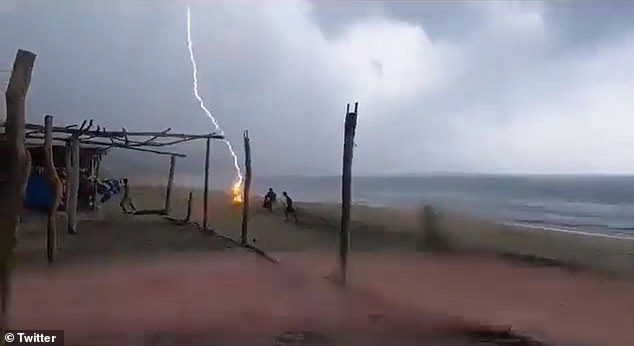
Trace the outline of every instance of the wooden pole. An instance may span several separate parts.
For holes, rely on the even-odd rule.
[[[104,129],[98,130],[83,129],[67,127],[53,127],[53,133],[63,133],[71,135],[83,135],[91,137],[108,138],[118,138],[122,139],[126,137],[147,137],[149,136],[159,138],[175,138],[191,140],[211,138],[216,139],[224,139],[224,136],[216,133],[202,134],[170,133],[167,130],[162,132],[139,132],[117,131],[107,131]],[[27,130],[39,131],[44,132],[44,127],[39,124],[26,123],[25,125]],[[129,140],[130,143],[140,143],[138,142]]]
[[[112,147],[142,152],[147,152],[162,155],[167,155],[181,157],[186,157],[186,155],[184,154],[172,152],[162,151],[144,148],[130,146],[128,145],[116,143],[112,143],[100,141],[88,140],[80,140],[81,143],[84,144],[94,145],[106,147]]]
[[[340,265],[341,284],[345,285],[347,278],[347,259],[350,246],[349,226],[350,222],[351,194],[351,170],[353,154],[355,130],[356,130],[358,103],[355,103],[354,113],[349,111],[350,105],[347,105],[344,129],[343,163],[342,178],[342,204],[341,219],[340,242],[340,249],[339,253]]]
[[[189,222],[191,218],[192,206],[193,192],[191,191],[190,190],[189,194],[187,206],[187,213],[185,219],[183,220],[187,223]]]
[[[57,173],[54,163],[52,134],[53,118],[51,115],[45,115],[45,142],[44,146],[45,156],[45,174],[47,178],[52,197],[51,205],[49,206],[47,224],[47,256],[49,262],[53,262],[57,246],[57,230],[56,226],[57,220],[57,213],[61,199],[61,195],[62,185]]]
[[[249,198],[251,181],[252,177],[251,158],[250,140],[247,129],[244,132],[245,164],[245,177],[243,189],[243,205],[241,237],[241,244],[245,247],[247,244],[248,227],[249,211]]]
[[[93,210],[97,210],[98,204],[98,181],[100,173],[100,169],[101,159],[100,155],[96,155],[94,158],[94,163],[93,186],[93,193],[92,191],[93,197],[92,196],[93,203]]]
[[[70,178],[72,169],[71,146],[70,141],[66,141],[65,146],[65,166],[64,199],[64,207],[67,217],[67,223],[68,221],[69,214],[70,194]]]
[[[179,157],[186,157],[186,155],[181,153],[162,151],[132,146],[120,143],[105,142],[86,139],[80,139],[80,144],[86,144],[98,146],[103,147],[100,149],[104,150],[112,147],[143,152],[148,152],[157,154],[162,155],[173,155]],[[68,143],[68,139],[58,137],[54,137],[53,140],[56,141],[64,141]],[[36,135],[31,135],[27,138],[34,139],[43,139],[43,137]]]
[[[69,194],[68,199],[68,204],[66,210],[68,217],[68,225],[67,230],[69,234],[78,234],[77,225],[77,219],[78,197],[80,173],[79,144],[78,137],[73,135],[70,140],[71,158],[72,165],[71,168],[71,172],[67,173],[68,177],[68,188],[67,193]]]
[[[18,50],[15,59],[10,79],[5,93],[6,103],[6,116],[5,129],[6,143],[8,150],[8,179],[0,190],[0,326],[0,336],[7,329],[10,294],[10,286],[11,264],[17,240],[16,236],[19,225],[19,219],[22,212],[27,183],[31,168],[31,160],[30,155],[25,145],[25,101],[30,84],[32,71],[36,56],[33,52]],[[1,337],[0,345],[4,345],[4,337]]]
[[[173,185],[174,181],[175,161],[175,156],[171,154],[170,159],[170,164],[168,178],[166,193],[164,209],[165,209],[165,213],[169,214],[170,210],[170,206],[172,190]]]
[[[203,215],[203,228],[206,232],[208,229],[208,201],[209,179],[210,158],[211,138],[207,138],[206,143],[205,169],[204,176],[205,174],[204,181],[204,192],[203,201],[204,205],[203,210],[204,214]]]
[[[96,162],[94,157],[93,156],[90,160],[90,166],[89,179],[92,181],[95,174],[96,166]],[[91,204],[91,200],[94,200],[96,184],[93,184],[92,187],[90,194],[91,195],[88,201],[90,210],[94,210],[94,204],[95,203]]]

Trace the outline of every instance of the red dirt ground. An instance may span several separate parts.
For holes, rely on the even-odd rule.
[[[62,256],[53,268],[37,268],[27,258],[43,259],[43,232],[31,241],[22,233],[22,250],[13,291],[13,328],[66,329],[69,345],[272,345],[277,334],[290,330],[316,331],[335,338],[334,344],[350,345],[375,343],[388,345],[417,344],[446,345],[451,341],[438,339],[442,331],[466,328],[461,318],[493,325],[512,326],[514,330],[558,344],[634,346],[634,281],[602,278],[585,273],[573,273],[554,268],[518,267],[506,260],[455,254],[448,256],[432,256],[419,253],[353,253],[350,262],[350,288],[344,292],[323,278],[336,266],[334,253],[318,253],[313,250],[291,253],[273,253],[281,262],[278,266],[236,248],[226,241],[159,220],[143,220],[132,223],[125,219],[83,225],[81,237],[66,239]],[[270,227],[267,234],[264,222],[258,238],[270,246],[298,238],[307,244],[324,237],[322,233],[309,237],[309,231],[288,227]],[[186,333],[187,337],[156,333],[161,331]],[[184,255],[181,251],[205,251],[197,255]],[[465,340],[452,341],[461,345],[470,344]],[[80,266],[73,264],[89,261],[93,263]],[[133,257],[124,257],[126,253],[138,254]],[[28,251],[31,243],[39,245]],[[447,315],[462,317],[451,320]]]
[[[508,325],[518,332],[541,340],[564,345],[597,345],[634,346],[634,281],[601,277],[587,273],[571,273],[557,268],[519,267],[498,258],[454,255],[450,256],[435,256],[411,253],[405,254],[356,253],[350,259],[350,284],[353,288],[379,294],[387,300],[414,308],[445,313],[494,325]],[[282,265],[297,271],[312,270],[315,276],[329,272],[335,260],[332,255],[300,253],[273,254],[281,260]]]
[[[157,258],[130,258],[126,260],[111,260],[106,264],[66,265],[51,269],[22,268],[15,273],[11,328],[64,329],[66,345],[252,345],[299,344],[298,337],[306,344],[312,336],[312,344],[347,345],[472,345],[461,337],[455,338],[456,332],[480,326],[438,314],[430,314],[420,310],[398,308],[378,296],[369,296],[338,288],[320,276],[298,272],[292,268],[273,264],[250,253],[237,252],[194,255],[173,254]],[[280,337],[284,331],[309,331],[314,334],[308,334]]]

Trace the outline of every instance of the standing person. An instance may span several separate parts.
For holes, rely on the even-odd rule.
[[[268,191],[266,194],[265,193],[263,207],[269,210],[269,212],[272,212],[273,205],[276,201],[276,194],[271,187]]]
[[[119,205],[124,213],[131,213],[133,213],[136,209],[133,203],[129,193],[129,188],[128,179],[124,177],[123,182],[123,186],[124,194],[121,201]],[[126,206],[128,206],[131,208],[130,212],[127,210]]]
[[[293,206],[293,201],[287,193],[288,192],[284,191],[283,194],[286,200],[285,217],[285,221],[286,223],[289,219],[289,215],[293,215],[294,218],[296,223],[298,222],[296,211]]]

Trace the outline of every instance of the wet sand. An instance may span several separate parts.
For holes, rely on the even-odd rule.
[[[566,230],[557,230],[544,227],[530,227],[496,223],[471,216],[457,213],[440,212],[437,219],[438,233],[453,251],[460,253],[474,253],[494,255],[500,255],[506,258],[527,259],[571,268],[588,269],[604,275],[634,278],[634,241],[631,237],[611,236]],[[420,237],[421,212],[418,208],[404,209],[393,209],[364,206],[352,206],[351,231],[362,242],[366,234],[383,234],[387,238],[392,238],[393,233],[400,233],[402,239],[409,238],[409,244],[414,244]],[[340,206],[334,204],[316,203],[300,204],[309,223],[328,229],[336,233],[339,227]],[[399,249],[408,249],[400,245]]]

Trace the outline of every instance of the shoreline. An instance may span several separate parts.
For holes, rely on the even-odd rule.
[[[578,268],[602,274],[630,277],[634,276],[634,237],[587,232],[546,226],[499,222],[480,218],[467,214],[439,211],[437,224],[438,234],[447,243],[449,253],[469,253],[513,258],[532,265],[543,263],[562,268]],[[301,235],[289,229],[282,238],[268,239],[268,229],[292,225],[285,225],[282,204],[278,203],[272,215],[262,209],[260,196],[251,195],[251,228],[250,235],[264,251],[320,251],[337,248],[340,223],[341,203],[296,202],[300,223]],[[424,239],[422,214],[420,206],[405,208],[383,208],[356,204],[352,206],[350,227],[352,252],[383,251],[424,251],[421,245]],[[211,225],[221,230],[231,230],[229,236],[239,239],[241,208],[233,206],[222,206],[218,204],[230,201],[227,191],[215,190],[211,191],[210,218]],[[179,196],[172,204],[176,213],[184,213],[188,189],[176,188],[174,196]],[[199,209],[202,205],[200,189],[194,189],[194,219],[200,221],[202,214]],[[144,190],[141,186],[133,186],[131,191]]]
[[[443,208],[439,211],[444,214],[455,215],[460,215],[466,218],[476,219],[496,224],[502,226],[506,226],[516,228],[541,230],[565,233],[594,237],[615,239],[628,240],[634,240],[634,234],[630,235],[625,233],[619,232],[619,229],[611,228],[602,228],[595,231],[582,230],[573,226],[566,226],[554,224],[531,222],[516,220],[505,220],[479,215],[472,213],[453,210]],[[366,208],[390,210],[396,210],[414,212],[418,212],[422,207],[403,206],[401,207],[392,207],[378,203],[356,203],[353,201],[351,208]],[[298,204],[310,206],[313,205],[336,205],[340,208],[341,202],[317,201],[297,201]],[[430,205],[435,208],[434,204],[428,204]]]
[[[578,235],[601,238],[628,240],[634,240],[634,234],[630,235],[619,231],[619,229],[603,227],[594,231],[585,230],[572,226],[566,226],[549,223],[528,222],[520,220],[506,220],[480,215],[470,212],[465,212],[442,207],[439,209],[441,213],[451,215],[460,215],[460,217],[475,219],[507,227],[531,230],[537,230],[557,232]],[[410,206],[403,205],[394,207],[384,203],[374,202],[364,199],[359,199],[355,202],[354,198],[351,204],[352,209],[367,208],[381,210],[404,211],[408,213],[418,213],[422,208],[422,203],[416,206],[408,205]],[[293,200],[297,205],[310,208],[317,206],[336,206],[341,209],[341,202],[337,201],[299,200]],[[223,194],[230,198],[232,197],[228,191],[218,189],[210,188],[210,194],[218,195]],[[137,185],[138,188],[166,188],[160,183],[150,184]],[[175,184],[175,188],[184,190],[199,191],[203,191],[199,188]],[[251,195],[250,200],[257,201],[256,206],[261,202],[261,196],[257,195]],[[433,203],[429,203],[432,207],[437,208]]]
[[[581,232],[621,237],[634,237],[634,219],[623,219],[621,214],[626,215],[631,205],[627,204],[622,205],[615,202],[593,202],[580,200],[571,207],[569,200],[549,200],[547,195],[544,200],[538,199],[532,203],[541,203],[538,211],[531,209],[525,209],[513,199],[509,200],[504,199],[496,200],[494,204],[488,204],[486,198],[481,206],[479,201],[466,202],[435,200],[433,195],[422,195],[405,193],[404,195],[386,195],[378,194],[361,185],[358,189],[360,195],[351,197],[353,205],[377,208],[404,209],[418,209],[422,203],[431,205],[446,213],[466,214],[476,218],[507,225],[514,224],[529,228],[542,227],[575,232]],[[324,185],[325,192],[305,186],[306,183],[310,183],[315,179],[323,179],[332,180],[337,177],[326,176],[305,178],[299,177],[287,177],[286,188],[297,203],[340,204],[339,188],[332,190],[332,184]],[[279,193],[282,189],[281,177],[260,178],[260,184],[252,184],[252,191],[258,199],[265,191],[264,186],[273,186]],[[175,187],[196,190],[203,185],[195,185],[190,177],[175,183]],[[610,209],[627,208],[616,214],[602,214],[603,207]],[[461,176],[431,176],[427,178],[440,179],[453,179]],[[359,184],[369,184],[365,180],[376,178],[365,177],[357,177]],[[164,184],[160,178],[155,183],[143,179],[151,185],[158,186]],[[225,192],[225,188],[213,186],[211,192],[220,191]],[[587,203],[601,208],[597,211],[591,210]],[[375,177],[379,179],[392,179],[388,177]],[[581,205],[580,209],[574,209],[577,204]],[[514,175],[500,177],[514,178]],[[470,197],[479,197],[478,193]],[[521,174],[515,178],[523,178]],[[563,203],[560,209],[559,203]]]
[[[543,225],[539,225],[527,223],[517,222],[501,222],[502,225],[513,227],[523,228],[534,229],[557,232],[581,235],[593,237],[605,238],[627,240],[634,240],[634,236],[626,235],[617,235],[595,232],[582,231],[571,228],[566,228],[555,226]]]
[[[540,219],[530,220],[523,219],[497,218],[489,215],[479,214],[475,212],[461,210],[443,206],[437,209],[444,213],[465,215],[471,218],[485,220],[489,222],[512,227],[516,227],[546,230],[592,236],[620,239],[634,240],[634,228],[630,227],[611,227],[603,225],[563,224],[548,222]],[[400,206],[393,207],[386,203],[364,201],[360,203],[353,200],[352,205],[355,206],[385,209],[418,210],[420,206],[413,207],[404,203]],[[341,205],[341,202],[317,201],[307,203],[336,204]],[[430,205],[435,208],[439,206],[433,203],[418,203],[422,205]]]
[[[441,211],[438,215],[438,228],[437,233],[447,244],[449,253],[469,253],[498,256],[532,265],[555,267],[566,269],[580,269],[611,276],[628,277],[634,276],[634,237],[596,233],[542,226],[498,222],[480,218],[471,215]],[[423,231],[422,210],[413,208],[392,209],[353,205],[351,215],[351,232],[379,232],[409,235],[412,241],[418,241]],[[340,204],[298,203],[299,208],[306,208],[306,212],[319,221],[319,225],[325,225],[337,233]]]

